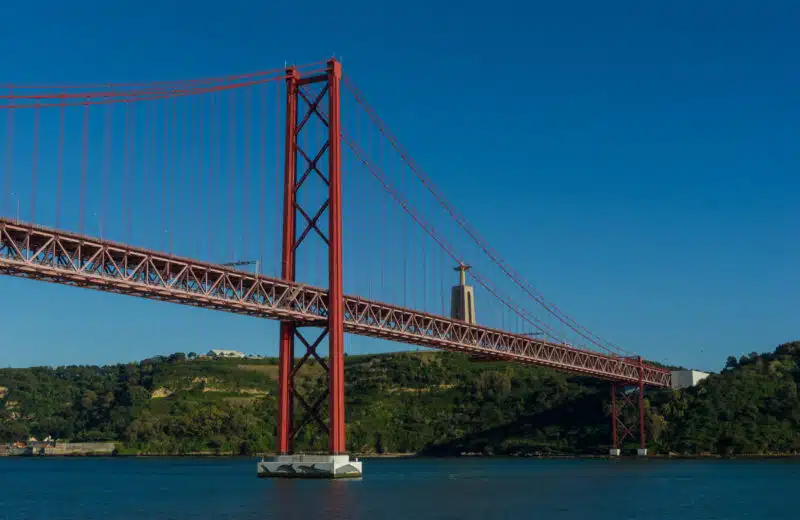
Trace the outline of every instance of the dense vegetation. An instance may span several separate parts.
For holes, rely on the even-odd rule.
[[[358,453],[391,452],[421,452],[446,455],[467,452],[506,454],[528,453],[541,454],[605,453],[610,440],[608,384],[540,368],[501,363],[479,363],[453,353],[413,352],[385,355],[349,356],[346,361],[348,449]],[[119,440],[122,452],[161,454],[198,453],[259,453],[272,451],[275,439],[277,360],[209,360],[178,354],[125,365],[16,369],[0,369],[0,442],[47,436],[80,441]],[[729,358],[727,368],[694,388],[682,391],[648,391],[646,419],[650,447],[660,452],[740,454],[793,453],[800,451],[800,367],[800,342],[780,346],[774,353]],[[310,363],[301,370],[298,391],[308,403],[320,395],[321,365]],[[312,420],[296,439],[298,448],[323,451],[326,442]],[[304,419],[302,407],[296,406],[297,421]]]
[[[719,374],[710,377],[696,388],[670,395],[657,403],[667,425],[659,441],[662,448],[679,452],[733,454],[800,453],[800,398],[797,393],[800,382],[800,341],[780,345],[774,352],[759,354],[755,352],[741,358],[729,357],[724,370]]]

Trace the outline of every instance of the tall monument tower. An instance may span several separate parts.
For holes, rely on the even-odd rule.
[[[472,286],[466,285],[466,272],[472,267],[465,264],[461,264],[454,269],[459,272],[459,285],[453,286],[451,293],[451,318],[471,324],[475,324],[474,291]]]

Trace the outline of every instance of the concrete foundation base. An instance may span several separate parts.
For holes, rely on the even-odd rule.
[[[322,478],[326,479],[349,478],[360,478],[362,474],[362,463],[356,459],[352,459],[347,455],[282,455],[257,462],[258,478]]]
[[[637,455],[640,456],[647,456],[648,452],[649,451],[645,448],[641,448],[637,449]]]
[[[613,448],[609,450],[609,455],[613,457],[619,457],[621,454],[621,450],[616,448]]]

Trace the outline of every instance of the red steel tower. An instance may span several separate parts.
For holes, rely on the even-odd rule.
[[[293,67],[287,70],[286,128],[281,279],[291,282],[296,281],[296,254],[305,238],[314,231],[321,237],[328,249],[328,290],[326,323],[312,342],[300,331],[310,324],[302,322],[281,321],[279,338],[279,380],[277,456],[274,460],[259,463],[259,476],[319,476],[320,470],[332,478],[361,476],[361,462],[353,461],[346,455],[344,397],[344,306],[342,272],[342,211],[340,97],[341,64],[334,59],[328,61],[325,73],[304,77]],[[295,377],[300,367],[312,356],[327,372],[327,389],[313,402],[296,390]],[[293,439],[302,428],[313,420],[328,434],[330,456],[293,455]],[[315,211],[308,211],[299,204],[298,192],[311,175],[319,176],[328,187],[327,197]],[[300,136],[308,127],[310,118],[316,118],[327,130],[327,135],[317,151],[302,148]],[[317,347],[327,338],[329,348],[327,361],[317,353]],[[322,420],[320,409],[327,394],[329,421]],[[293,415],[295,402],[303,408],[304,418],[298,422]],[[303,355],[297,362],[295,356],[296,339],[306,348]],[[314,97],[303,86],[320,83],[321,88]],[[327,232],[318,224],[327,210],[328,220]],[[298,234],[298,216],[302,218],[303,230]],[[327,165],[325,169],[323,158],[327,153]],[[327,110],[322,102],[327,98]],[[311,324],[317,329],[321,324]],[[313,472],[305,473],[312,466]]]
[[[645,417],[644,394],[645,390],[644,379],[644,366],[643,359],[639,356],[637,360],[639,367],[639,382],[634,388],[624,383],[611,382],[611,412],[612,434],[612,446],[609,453],[612,456],[619,456],[622,451],[622,442],[629,438],[634,439],[635,425],[638,421],[639,447],[636,453],[641,456],[647,456],[645,428]],[[638,414],[634,417],[623,412],[636,410],[638,406]],[[638,400],[636,404],[633,399]]]

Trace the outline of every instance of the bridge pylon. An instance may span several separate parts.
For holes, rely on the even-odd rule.
[[[305,477],[324,478],[361,477],[362,463],[351,459],[346,452],[344,384],[344,303],[343,286],[340,80],[342,75],[341,63],[331,58],[323,73],[303,77],[295,67],[287,68],[282,254],[281,278],[288,282],[296,282],[296,253],[309,233],[317,233],[328,247],[328,290],[324,322],[311,324],[287,320],[281,321],[279,336],[279,376],[277,457],[258,464],[258,474],[262,477]],[[299,369],[313,356],[327,373],[327,388],[313,402],[296,390],[295,379]],[[293,438],[312,421],[328,434],[329,453],[325,455],[304,455],[293,453]],[[309,176],[319,176],[328,187],[327,197],[318,208],[303,208],[297,195]],[[306,140],[301,146],[301,136],[315,117],[328,131],[318,150],[303,149],[314,141]],[[320,331],[314,340],[307,339],[300,329],[308,326]],[[328,344],[327,362],[317,352],[318,346],[326,339]],[[299,340],[306,351],[298,361],[295,356],[295,340]],[[328,399],[328,421],[323,420],[320,410],[327,395]],[[322,88],[313,96],[303,86],[321,83]],[[294,412],[295,403],[303,408],[303,418],[297,422]],[[327,210],[328,220],[327,232],[318,223]],[[298,234],[298,214],[303,220],[303,230]],[[320,160],[327,154],[326,169]],[[321,104],[327,99],[327,111]]]
[[[639,444],[636,455],[643,456],[647,455],[645,427],[644,393],[645,389],[643,375],[644,367],[642,358],[638,356],[639,370],[639,382],[635,385],[624,383],[611,382],[611,412],[612,434],[612,447],[609,451],[609,456],[620,456],[622,452],[622,443],[629,438],[635,438],[635,432],[638,428]],[[638,414],[630,413],[638,408]],[[626,413],[629,409],[631,412]]]

